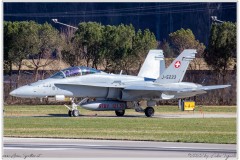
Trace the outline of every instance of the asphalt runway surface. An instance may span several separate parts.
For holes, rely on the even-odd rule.
[[[11,138],[3,137],[4,148],[4,153],[3,157],[8,158],[51,158],[110,158],[112,157],[123,158],[127,157],[132,158],[195,158],[202,158],[206,159],[211,158],[222,158],[226,159],[236,157],[236,144],[214,144],[192,143],[183,143],[161,142],[137,141],[130,141],[108,140],[97,140],[75,139],[61,139],[39,138]]]

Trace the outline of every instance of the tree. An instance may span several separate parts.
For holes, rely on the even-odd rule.
[[[218,73],[222,76],[223,85],[225,82],[225,77],[227,73],[227,71],[234,62],[235,64],[236,52],[236,23],[228,22],[223,22],[225,23],[217,24],[212,24],[211,29],[211,31],[209,39],[209,43],[207,48],[205,51],[204,58],[208,65],[209,65]]]
[[[108,25],[104,27],[103,34],[103,39],[101,53],[101,58],[103,59],[104,63],[103,62],[105,70],[108,71],[112,68],[112,60],[114,60],[113,54],[114,56],[114,51],[117,47],[116,40],[117,42],[117,31],[116,33],[117,27],[115,26]]]
[[[177,32],[170,33],[169,36],[171,42],[174,49],[176,50],[177,54],[179,54],[185,49],[196,49],[197,51],[197,57],[202,57],[205,47],[203,43],[201,43],[197,40],[196,40],[194,35],[190,29],[184,30],[186,29],[180,28],[182,29],[175,31]]]
[[[61,49],[59,43],[60,45],[60,37],[58,31],[49,24],[47,23],[42,24],[44,25],[39,25],[36,39],[38,43],[36,52],[33,52],[30,56],[32,60],[32,64],[34,65],[35,75],[35,81],[36,79],[37,81],[39,68],[48,66],[50,64],[54,61],[53,53],[55,52],[57,54],[59,53]]]
[[[145,29],[143,33],[140,29],[136,34],[136,35],[133,39],[133,54],[135,57],[135,62],[137,63],[138,67],[138,71],[140,70],[141,66],[143,63],[149,50],[157,48],[157,46],[158,44],[155,36],[154,33],[150,32],[150,30],[149,29]]]
[[[61,33],[62,44],[63,48],[61,52],[61,60],[62,60],[67,64],[68,64],[73,67],[79,65],[82,58],[82,56],[83,50],[81,50],[81,46],[79,46],[80,43],[75,41],[74,36],[75,30],[73,30],[70,28],[68,28],[68,29]]]
[[[103,33],[103,27],[100,23],[92,22],[87,22],[89,23],[84,22],[79,24],[78,29],[75,33],[74,40],[75,44],[77,44],[76,47],[81,48],[83,48],[81,50],[83,53],[83,57],[86,61],[87,62],[87,66],[89,66],[90,61],[92,61],[92,67],[95,67],[96,69],[100,59],[100,52],[102,43]]]
[[[4,31],[5,43],[4,48],[5,48],[4,52],[11,64],[15,64],[18,68],[18,73],[17,82],[19,81],[20,77],[20,72],[23,64],[23,59],[27,59],[28,55],[33,53],[37,51],[37,43],[38,45],[37,38],[37,32],[38,24],[32,21],[23,21],[21,22],[4,22]]]
[[[164,41],[160,43],[160,49],[162,49],[166,58],[172,58],[174,55],[173,49],[172,49],[169,44],[166,40],[162,40]]]
[[[12,68],[12,59],[10,59],[9,55],[9,51],[11,47],[11,45],[13,41],[13,35],[14,35],[16,31],[13,30],[17,30],[14,28],[18,28],[14,26],[12,22],[8,22],[4,21],[4,37],[3,35],[4,41],[4,58],[3,56],[4,60],[4,71],[9,73],[10,76]]]
[[[135,31],[133,26],[131,25],[124,25],[123,24],[116,26],[112,26],[108,25],[104,27],[103,38],[102,48],[101,52],[101,56],[105,63],[105,69],[108,71],[114,71],[122,69],[126,70],[127,62],[128,57],[130,56],[132,52],[133,38],[135,35]]]

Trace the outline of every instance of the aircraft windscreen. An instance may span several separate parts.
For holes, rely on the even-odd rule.
[[[98,73],[102,72],[93,68],[83,67],[85,66],[81,66],[79,67],[72,67],[62,70],[58,72],[49,78],[62,79],[60,78],[73,77],[80,76],[90,74]]]
[[[66,77],[65,76],[61,71],[56,73],[50,77],[49,78],[61,79]]]

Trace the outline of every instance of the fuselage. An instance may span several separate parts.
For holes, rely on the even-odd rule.
[[[98,88],[92,89],[90,85],[90,87],[86,86],[82,86],[81,88],[77,88],[74,86],[66,88],[61,87],[61,88],[54,84],[59,83],[83,83],[87,83],[91,82],[96,83],[117,82],[121,81],[121,83],[126,83],[135,81],[138,82],[144,81],[143,77],[132,76],[128,75],[121,75],[109,74],[95,73],[97,74],[86,75],[74,77],[69,77],[60,79],[50,78],[44,80],[40,80],[34,83],[29,84],[18,88],[9,94],[13,95],[17,97],[28,98],[44,98],[49,96],[62,95],[68,96],[71,97],[92,97],[101,98],[105,96],[108,89],[106,88]]]
[[[28,98],[44,98],[56,96],[61,95],[68,97],[83,97],[96,98],[113,99],[125,101],[131,101],[138,100],[142,99],[147,100],[151,99],[152,100],[171,99],[188,97],[195,96],[192,92],[188,94],[189,93],[180,93],[172,95],[169,93],[165,93],[153,94],[149,93],[143,96],[142,92],[130,92],[123,94],[123,87],[116,88],[106,87],[99,87],[84,85],[71,85],[63,86],[57,84],[76,84],[80,83],[82,84],[86,83],[109,84],[109,83],[114,84],[114,83],[124,85],[124,86],[140,84],[151,84],[155,85],[153,81],[146,81],[146,78],[142,77],[126,75],[108,74],[98,73],[93,74],[85,75],[73,77],[68,77],[60,79],[56,78],[49,78],[44,80],[40,80],[34,83],[29,84],[21,87],[9,93],[17,97]],[[184,82],[180,83],[158,84],[156,85],[166,88],[194,88],[200,85],[192,83]],[[139,98],[138,94],[142,95]],[[195,94],[201,94],[200,92]]]

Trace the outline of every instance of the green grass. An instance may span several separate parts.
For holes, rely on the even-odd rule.
[[[214,119],[169,119],[147,118],[101,118],[97,117],[85,118],[80,117],[78,118],[43,117],[13,117],[15,118],[6,117],[4,120],[4,136],[17,137],[46,137],[69,138],[80,138],[103,139],[135,140],[167,141],[176,142],[191,142],[214,143],[236,143],[236,118],[220,119],[222,118]]]
[[[79,138],[102,139],[136,140],[166,141],[173,142],[188,142],[211,143],[236,143],[236,118],[188,118],[166,119],[156,118],[134,117],[113,118],[109,117],[96,117],[95,114],[102,115],[110,115],[115,116],[114,111],[102,112],[97,112],[80,109],[81,114],[88,115],[91,116],[81,116],[77,118],[70,118],[66,116],[67,111],[66,107],[54,105],[46,106],[48,105],[40,105],[36,106],[4,106],[4,136],[15,137],[45,137],[68,138]],[[236,106],[210,107],[203,107],[204,113],[221,112],[236,113]],[[155,108],[157,114],[170,113],[178,114],[189,113],[187,112],[180,112],[176,106],[163,106]],[[127,110],[127,115],[141,115],[144,113],[137,113],[133,110]],[[195,112],[198,112],[198,107]]]
[[[6,105],[8,106],[4,106],[4,112],[5,116],[25,116],[43,115],[62,114],[67,114],[67,108],[66,108],[62,105],[36,105],[34,106],[22,105],[16,106],[18,105]],[[227,113],[236,113],[236,106],[205,106],[201,107],[197,106],[196,107],[194,112],[197,113],[201,110],[205,113],[211,113],[215,112],[218,113],[222,112]],[[183,112],[179,110],[177,106],[158,106],[154,108],[156,113],[156,114],[169,113],[179,114],[190,113],[187,111]],[[81,114],[94,115],[96,114],[101,115],[106,115],[106,114],[110,115],[114,115],[116,114],[112,111],[106,111],[102,112],[85,110],[86,109],[79,108]],[[138,113],[136,112],[132,109],[128,110],[126,110],[126,114],[142,115],[142,113]]]
[[[195,112],[204,111],[202,112],[209,113],[209,112],[213,113],[218,112],[216,113],[222,112],[226,113],[226,112],[230,113],[231,112],[236,113],[236,106],[208,106],[200,105],[195,107]],[[165,113],[169,112],[182,113],[184,113],[178,109],[178,106],[159,106],[155,107],[156,112],[161,112],[159,113],[163,112]]]

